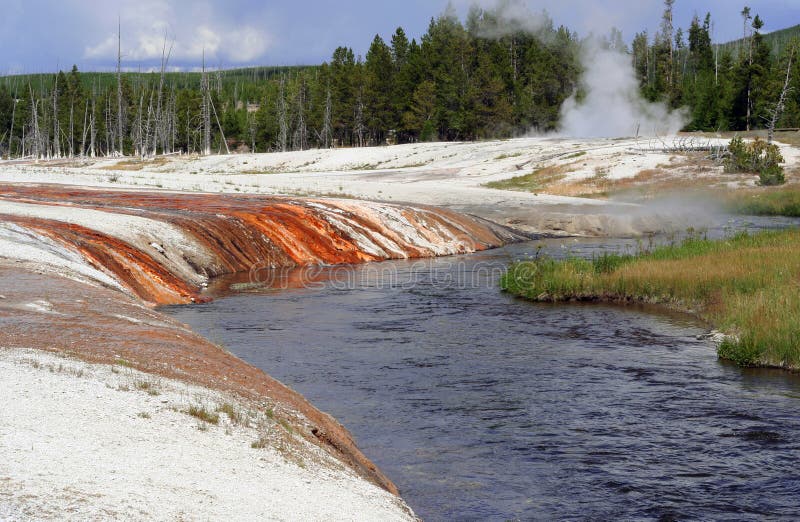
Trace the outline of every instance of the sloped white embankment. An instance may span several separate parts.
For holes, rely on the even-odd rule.
[[[3,399],[0,409],[0,519],[71,520],[355,520],[398,521],[415,520],[412,512],[399,498],[362,479],[315,446],[295,436],[278,423],[223,394],[117,366],[95,365],[37,351],[0,348],[0,395]],[[220,413],[219,425],[209,424],[185,413],[193,405],[212,411],[226,403],[242,416],[235,424],[227,414]],[[252,448],[254,441],[262,440],[264,448]]]

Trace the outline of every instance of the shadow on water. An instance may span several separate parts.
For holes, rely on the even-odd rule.
[[[540,244],[551,255],[591,255],[604,251],[624,251],[637,243],[629,240],[575,241],[570,239],[521,244],[490,252],[452,258],[265,274],[218,282],[213,292],[226,297],[206,305],[168,308],[170,314],[296,389],[352,431],[363,451],[397,483],[409,504],[426,520],[482,519],[681,519],[791,517],[797,514],[800,473],[796,471],[800,450],[800,378],[784,372],[741,369],[719,362],[709,341],[699,339],[706,329],[689,316],[602,305],[538,305],[501,294],[496,283],[509,260],[533,256]]]

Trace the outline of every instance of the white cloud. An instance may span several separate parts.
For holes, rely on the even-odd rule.
[[[236,31],[232,32],[228,34],[228,40],[227,50],[229,58],[235,62],[249,62],[263,55],[270,46],[270,39],[266,34],[251,27],[244,27]]]
[[[96,45],[86,47],[84,54],[84,58],[100,58],[111,57],[116,53],[117,47],[117,38],[113,36],[110,36]]]
[[[201,59],[204,53],[206,57],[215,56],[220,49],[222,42],[222,37],[212,28],[205,26],[198,26],[191,38],[191,40],[185,44],[178,42],[176,52],[177,57],[181,59]]]
[[[269,50],[272,39],[266,31],[236,19],[236,10],[225,9],[225,5],[215,6],[207,2],[195,2],[156,0],[120,0],[119,21],[121,25],[123,61],[151,62],[160,60],[166,37],[167,52],[172,48],[170,60],[180,62],[200,62],[204,53],[207,62],[247,63],[261,58]],[[116,61],[117,51],[117,20],[113,20],[107,13],[98,16],[96,26],[107,28],[107,32],[96,38],[93,43],[84,48],[84,59]],[[246,19],[252,22],[252,15]]]

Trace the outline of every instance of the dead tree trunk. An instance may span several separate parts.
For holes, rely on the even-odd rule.
[[[8,148],[8,158],[11,159],[13,142],[14,132],[15,119],[16,107],[18,102],[17,93],[15,92],[13,100],[12,113],[9,133]]]
[[[111,130],[111,116],[110,118],[111,109],[110,100],[107,99],[106,104],[105,118],[106,122],[105,128],[106,134],[106,142],[105,155],[109,156],[111,151],[114,147],[113,138],[114,134]]]
[[[162,113],[162,101],[164,84],[166,67],[168,63],[172,50],[172,45],[167,53],[166,47],[167,39],[165,33],[164,42],[162,48],[162,52],[160,72],[160,78],[157,96],[157,101],[155,119],[156,130],[153,135],[153,139],[151,155],[156,156],[159,141],[161,142],[163,151],[166,138],[165,120]]]
[[[293,148],[296,150],[306,150],[308,139],[305,115],[305,81],[300,79],[297,93],[295,98],[295,102],[297,114],[296,126],[293,138]]]
[[[29,83],[29,88],[32,112],[31,113],[31,128],[33,136],[32,143],[32,152],[36,159],[40,159],[42,152],[40,138],[40,132],[38,118],[38,101],[35,100],[31,85]]]
[[[210,95],[209,88],[209,81],[205,69],[204,52],[203,50],[202,73],[201,80],[202,102],[203,134],[204,138],[202,155],[210,155],[211,151],[210,134],[211,130],[210,121],[210,114],[209,99]]]
[[[53,92],[53,133],[53,157],[60,158],[61,154],[60,149],[60,134],[58,112],[58,76],[56,76]]]
[[[354,123],[354,130],[356,137],[358,146],[362,148],[365,144],[364,139],[365,128],[364,119],[364,112],[363,91],[360,87],[355,106]]]
[[[118,104],[117,111],[117,125],[118,147],[118,151],[119,155],[124,156],[124,151],[123,142],[124,144],[123,115],[122,86],[121,79],[121,23],[118,19],[118,51],[117,72],[117,100]]]
[[[285,77],[282,76],[280,81],[277,105],[277,114],[279,127],[278,140],[277,146],[281,152],[286,152],[288,144],[288,131],[287,110],[285,96]]]
[[[79,155],[84,158],[86,154],[86,143],[88,128],[88,114],[89,102],[88,97],[85,102],[85,108],[83,124],[82,129],[83,130],[82,135],[81,145]]]
[[[89,155],[92,159],[96,157],[96,132],[97,134],[96,125],[96,88],[93,83],[91,105],[90,128],[90,136]]]
[[[792,48],[789,55],[784,85],[775,108],[771,112],[771,117],[768,126],[768,143],[772,143],[774,138],[775,128],[785,108],[785,104],[788,93],[790,92],[791,72],[795,48]]]
[[[214,114],[217,125],[220,132],[221,138],[226,150],[226,154],[231,154],[225,137],[224,132],[217,114],[213,101],[209,97],[210,106]]]
[[[70,118],[69,122],[70,126],[69,147],[69,157],[72,158],[74,157],[74,97],[70,104]]]
[[[326,94],[326,98],[323,122],[322,140],[325,148],[331,148],[332,144],[332,100],[330,87],[328,87]]]

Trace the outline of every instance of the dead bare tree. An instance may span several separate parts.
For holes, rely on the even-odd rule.
[[[220,132],[222,143],[225,147],[227,155],[231,153],[230,152],[224,133],[222,125],[221,125],[212,99],[209,96],[209,102]]]
[[[330,87],[328,87],[326,93],[326,97],[323,121],[322,140],[325,148],[331,148],[333,140],[332,123],[332,100]]]
[[[256,137],[257,131],[255,114],[248,111],[247,115],[248,133],[250,138],[251,144],[250,148],[251,152],[256,153]]]
[[[85,101],[85,107],[83,124],[82,131],[83,129],[82,136],[81,145],[79,153],[80,157],[85,157],[86,153],[86,142],[88,130],[88,117],[89,101],[88,97]]]
[[[176,149],[177,131],[177,96],[174,84],[172,84],[170,88],[169,113],[168,111],[169,119],[169,152],[174,153]]]
[[[288,144],[288,131],[287,110],[285,96],[285,77],[282,76],[279,86],[279,90],[277,104],[277,115],[279,128],[277,144],[278,148],[281,152],[286,152]]]
[[[160,141],[162,145],[162,150],[164,150],[167,137],[166,121],[162,113],[162,101],[166,69],[175,42],[171,43],[167,52],[167,36],[165,33],[162,49],[162,54],[160,68],[160,75],[155,116],[155,124],[156,128],[153,137],[151,153],[154,157],[157,153],[158,142]]]
[[[209,101],[210,97],[208,77],[206,73],[205,66],[204,50],[203,49],[201,82],[202,102],[203,138],[204,136],[202,155],[210,155],[211,151],[210,136],[211,129],[210,126],[210,112]]]
[[[751,15],[751,11],[749,7],[745,6],[740,14],[743,18],[743,45],[747,45],[748,66],[751,70],[753,63],[752,56],[752,33],[748,35],[747,23],[752,19]],[[746,126],[747,131],[751,131],[752,91],[751,79],[748,79],[747,88]]]
[[[117,109],[117,120],[118,154],[124,156],[124,149],[123,145],[124,141],[123,114],[122,88],[121,71],[121,22],[118,18],[118,56],[116,72],[117,74],[117,100],[118,104]]]
[[[297,115],[295,130],[293,137],[293,150],[306,150],[308,141],[308,131],[305,118],[306,102],[305,98],[306,94],[306,87],[304,78],[299,78],[298,87],[295,97],[295,108]]]
[[[775,128],[784,110],[787,96],[791,90],[790,84],[791,80],[791,70],[793,62],[794,54],[796,47],[794,46],[790,49],[787,66],[785,80],[781,93],[775,107],[772,109],[768,125],[768,143],[772,143],[774,138]]]
[[[41,146],[41,137],[38,118],[38,100],[35,99],[31,84],[29,82],[29,90],[31,102],[31,130],[33,135],[32,140],[32,153],[37,160],[43,155],[43,149]]]
[[[13,143],[16,108],[19,101],[16,91],[16,86],[15,91],[13,98],[12,112],[9,132],[8,149],[8,156],[10,160],[11,158],[12,149]]]
[[[92,159],[96,157],[96,136],[97,132],[96,123],[96,84],[93,83],[91,103],[90,130],[90,135],[89,155]]]
[[[58,77],[56,74],[52,96],[53,106],[53,145],[52,154],[54,158],[60,158],[61,154],[60,149],[60,134],[59,129],[58,106]]]
[[[357,141],[357,146],[362,147],[365,145],[364,135],[366,130],[364,119],[364,111],[363,88],[359,88],[354,111],[354,130]]]
[[[111,130],[111,111],[110,98],[106,98],[105,119],[105,124],[106,142],[105,155],[108,156],[110,155],[112,149],[115,149],[114,144],[114,134]]]
[[[143,89],[140,95],[140,100],[138,106],[137,114],[133,126],[134,132],[135,154],[143,158],[145,154],[144,150],[143,129],[143,116],[142,112],[143,108],[144,93]]]
[[[69,141],[69,157],[72,158],[74,157],[74,96],[71,96],[70,103],[70,109],[69,124],[70,128]]]

